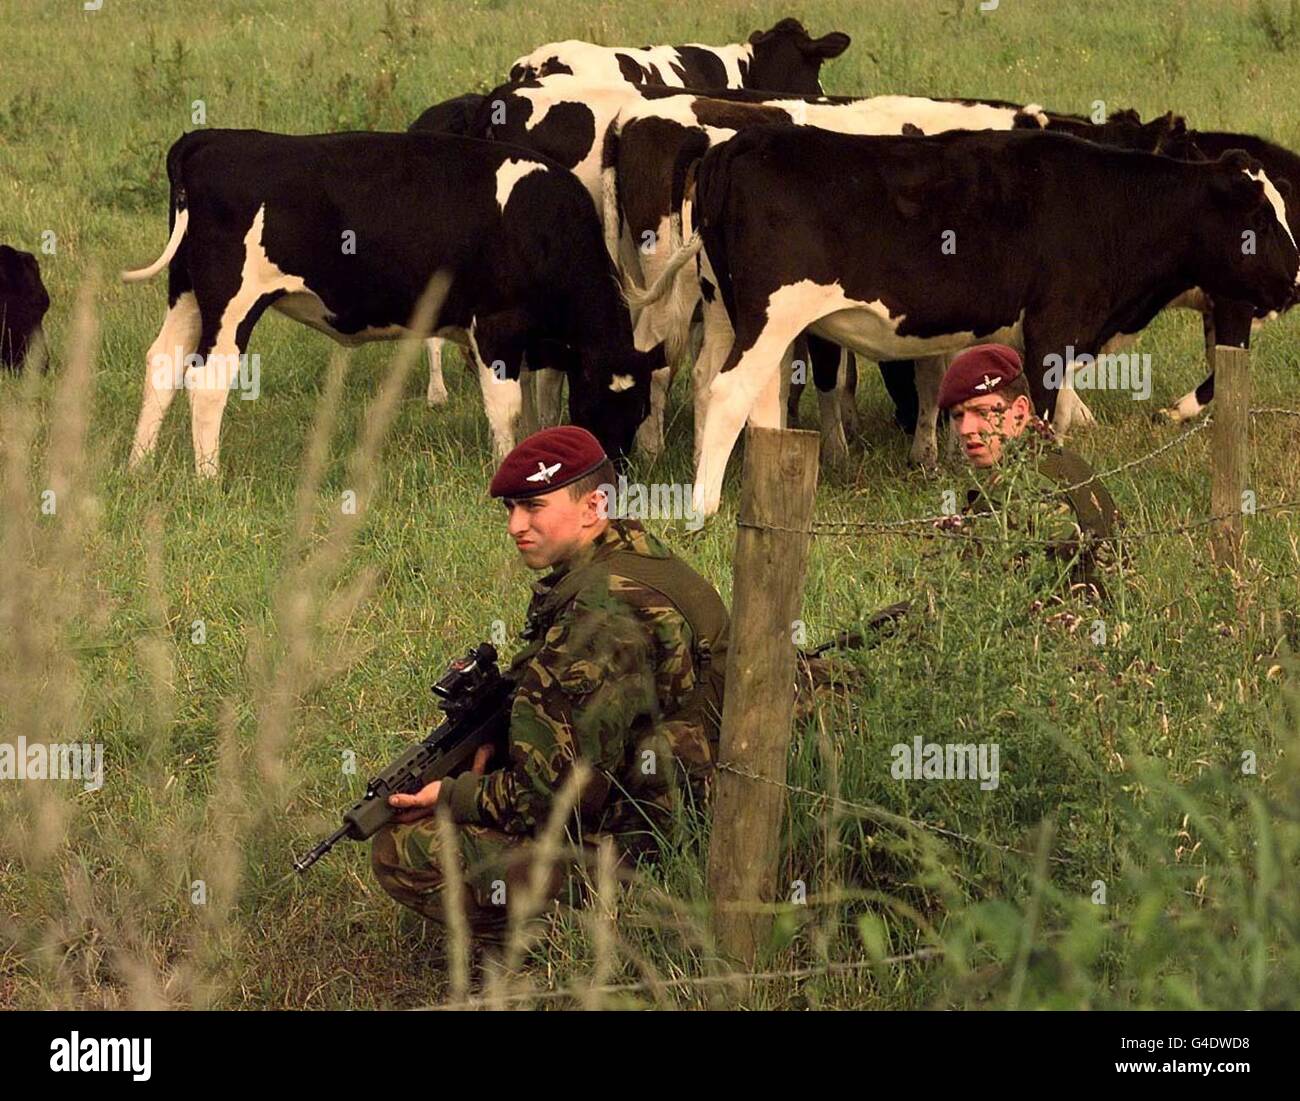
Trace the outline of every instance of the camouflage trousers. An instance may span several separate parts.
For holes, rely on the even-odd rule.
[[[531,837],[511,834],[480,825],[456,825],[464,913],[470,934],[478,941],[499,945],[506,941],[511,900],[528,896],[537,844]],[[447,921],[446,883],[436,817],[430,816],[413,823],[385,825],[372,839],[371,865],[382,888],[397,901],[440,925]],[[598,847],[605,834],[584,835],[582,847],[565,840],[549,872],[539,904],[556,901],[579,906],[585,897],[585,881],[595,878]],[[626,856],[615,843],[619,874],[626,874]]]

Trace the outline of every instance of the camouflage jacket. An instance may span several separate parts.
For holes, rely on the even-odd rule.
[[[535,583],[524,635],[526,645],[511,662],[510,673],[518,681],[510,715],[508,764],[479,778],[467,773],[450,782],[449,797],[454,821],[484,824],[512,834],[532,834],[546,823],[552,802],[576,758],[584,758],[595,770],[580,803],[581,832],[635,832],[660,823],[680,796],[679,767],[691,781],[706,773],[716,756],[716,727],[682,711],[693,698],[701,666],[708,661],[685,613],[660,591],[615,572],[596,572],[574,597],[554,609],[547,601],[570,574],[623,551],[664,562],[662,567],[677,574],[694,572],[635,521],[614,520],[593,543]],[[688,580],[707,588],[721,613],[725,636],[726,609],[711,586],[696,575]]]
[[[1083,458],[1032,432],[1008,443],[1004,458],[982,487],[970,490],[962,513],[935,526],[975,536],[1023,538],[1057,567],[1062,582],[1089,586],[1104,596],[1105,580],[1118,563],[1118,549],[1112,538],[1123,524],[1112,497]]]

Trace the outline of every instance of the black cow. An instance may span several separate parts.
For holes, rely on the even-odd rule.
[[[49,296],[42,280],[38,262],[33,254],[0,244],[0,367],[14,371],[21,369],[30,349],[35,345],[45,343],[42,322],[50,304]]]
[[[1204,381],[1157,416],[1177,423],[1191,419],[1204,412],[1214,395],[1213,351],[1216,344],[1246,347],[1249,343],[1251,330],[1276,314],[1245,308],[1239,303],[1214,299],[1198,290],[1182,297],[1177,304],[1198,310],[1202,313],[1207,358],[1212,369]],[[1268,140],[1252,135],[1220,132],[1188,131],[1188,137],[1200,154],[1214,159],[1230,149],[1242,149],[1262,165],[1269,179],[1282,186],[1283,180],[1294,196],[1300,198],[1300,156]],[[1287,201],[1287,219],[1294,239],[1300,243],[1300,201]],[[1299,293],[1283,310],[1300,304]]]
[[[434,332],[463,341],[476,356],[498,457],[512,446],[511,420],[520,403],[518,380],[524,354],[535,364],[563,362],[570,375],[570,417],[596,434],[612,457],[624,456],[647,409],[650,372],[662,359],[634,351],[629,321],[589,198],[569,172],[527,150],[450,135],[370,133],[290,136],[253,131],[207,130],[182,136],[168,152],[172,234],[163,255],[148,268],[123,274],[129,282],[149,278],[169,265],[169,312],[149,354],[142,405],[131,458],[133,465],[153,449],[164,413],[180,383],[189,389],[196,467],[203,476],[217,473],[220,423],[229,390],[258,318],[270,306],[346,344],[401,337],[426,286],[441,283],[443,292]]]
[[[485,97],[477,93],[468,93],[439,103],[428,108],[409,126],[408,130],[472,136],[474,123]]]
[[[1296,293],[1300,257],[1287,227],[1282,195],[1250,155],[1237,150],[1212,163],[1195,163],[1098,145],[1065,135],[1035,131],[957,132],[929,137],[856,137],[805,127],[766,126],[749,129],[701,158],[696,179],[695,217],[703,243],[701,275],[718,287],[736,336],[711,392],[694,504],[709,514],[717,509],[726,459],[747,416],[771,427],[779,423],[777,367],[794,337],[805,328],[876,360],[939,354],[991,339],[1023,346],[1035,408],[1068,425],[1071,401],[1056,395],[1083,356],[1095,356],[1114,334],[1139,330],[1170,301],[1194,286],[1265,310],[1282,308]],[[1242,247],[1249,230],[1254,248]]]
[[[849,35],[835,31],[814,40],[796,18],[785,18],[766,31],[754,31],[746,43],[718,46],[693,44],[680,46],[606,47],[574,40],[547,44],[516,60],[509,73],[512,82],[557,75],[571,75],[597,84],[622,80],[637,85],[655,85],[704,89],[745,88],[802,93],[820,93],[820,70],[822,63],[843,53],[851,43]]]

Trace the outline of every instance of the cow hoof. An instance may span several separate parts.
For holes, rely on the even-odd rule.
[[[1163,425],[1176,425],[1180,423],[1182,419],[1176,409],[1170,408],[1164,408],[1156,411],[1151,415],[1151,419],[1154,424]]]
[[[842,474],[848,471],[851,465],[851,457],[847,448],[823,447],[821,454],[821,464],[828,473]]]
[[[932,472],[938,468],[938,462],[937,447],[918,449],[913,448],[909,455],[908,463],[911,467]]]
[[[445,405],[448,400],[448,395],[445,390],[437,393],[432,393],[427,396],[427,405],[431,408],[438,406]]]

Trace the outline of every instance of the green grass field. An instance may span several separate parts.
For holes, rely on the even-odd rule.
[[[54,303],[46,324],[57,362],[45,378],[0,380],[0,444],[5,449],[0,596],[0,741],[102,741],[106,784],[0,782],[0,1006],[405,1007],[443,1002],[449,994],[444,945],[377,888],[363,846],[345,846],[301,880],[289,858],[330,828],[369,775],[435,717],[429,687],[447,661],[503,623],[513,639],[521,625],[529,580],[486,493],[492,455],[475,379],[451,356],[448,406],[425,407],[421,360],[403,380],[382,449],[367,440],[366,417],[397,346],[358,351],[331,389],[327,340],[276,315],[258,326],[262,397],[228,404],[218,484],[194,479],[186,403],[173,407],[152,465],[125,473],[147,350],[165,313],[165,283],[122,287],[114,273],[156,258],[166,240],[166,151],[202,99],[208,126],[300,131],[403,128],[428,104],[496,84],[516,56],[556,38],[620,44],[735,41],[792,13],[814,33],[849,31],[854,45],[823,71],[828,92],[990,96],[1068,110],[1180,111],[1194,128],[1251,131],[1300,150],[1300,4],[1005,0],[990,14],[963,0],[682,4],[409,0],[104,0],[101,9],[19,0],[0,69],[0,241],[37,252]],[[1300,701],[1295,690],[1300,523],[1293,512],[1251,520],[1248,563],[1237,575],[1211,569],[1205,532],[1140,542],[1108,612],[1106,645],[1027,613],[1031,582],[1006,559],[979,570],[901,537],[815,540],[803,606],[810,642],[925,587],[945,615],[859,655],[865,686],[796,734],[790,784],[926,823],[914,828],[793,792],[780,882],[806,884],[807,904],[783,907],[766,969],[810,974],[757,981],[744,995],[713,977],[700,831],[602,911],[557,913],[531,951],[518,993],[618,984],[632,988],[584,1004],[900,1007],[1299,1007]],[[888,519],[934,514],[963,471],[911,472],[877,375],[865,373],[853,469],[821,485],[819,518]],[[1176,433],[1149,418],[1203,377],[1199,320],[1186,313],[1160,317],[1138,343],[1155,363],[1151,402],[1089,394],[1099,424],[1072,442],[1100,470],[1135,458]],[[1210,433],[1108,482],[1132,529],[1172,526],[1209,513]],[[1001,742],[1003,778],[998,790],[891,780],[889,747],[916,737]],[[1261,505],[1300,497],[1300,417],[1255,420],[1251,483]],[[1295,314],[1265,328],[1252,349],[1253,405],[1300,408]],[[698,534],[651,522],[730,598],[739,453],[717,518]],[[684,375],[675,389],[665,455],[645,480],[690,481],[690,400]],[[359,489],[359,515],[340,509],[346,490]],[[41,513],[42,491],[53,488],[56,514]]]

